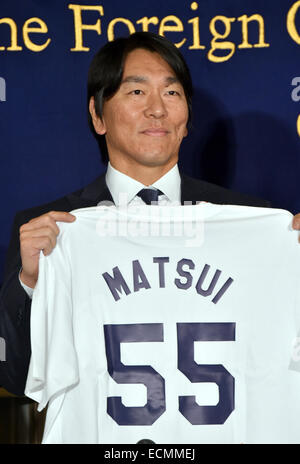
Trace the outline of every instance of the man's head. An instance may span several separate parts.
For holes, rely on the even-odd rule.
[[[133,156],[133,162],[140,158],[142,163],[164,162],[163,157],[163,151],[166,157],[176,156],[182,139],[187,134],[186,125],[191,119],[192,82],[188,68],[182,56],[176,47],[163,37],[151,33],[141,32],[125,38],[120,38],[106,44],[94,57],[89,70],[88,87],[89,124],[99,141],[102,153],[104,153],[105,137],[110,159],[112,155],[126,157],[127,148],[125,143],[130,146],[129,156]]]

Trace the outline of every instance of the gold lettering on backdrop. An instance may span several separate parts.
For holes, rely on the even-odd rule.
[[[200,42],[200,32],[199,17],[194,17],[196,18],[191,18],[188,22],[188,23],[193,25],[193,45],[189,46],[188,48],[192,50],[206,49],[205,48],[205,46],[201,45]],[[198,9],[198,4],[197,2],[193,2],[190,6],[191,9],[195,11]]]
[[[211,43],[211,48],[208,53],[208,59],[213,62],[218,63],[226,61],[231,58],[235,51],[235,43],[227,41],[221,42],[217,40],[227,38],[231,31],[231,23],[235,21],[235,18],[230,18],[222,15],[218,15],[211,20],[209,26],[210,31],[213,36]],[[225,27],[225,32],[222,34],[216,31],[215,25],[217,21],[222,21]],[[228,54],[224,56],[220,56],[214,55],[214,50],[229,50]]]
[[[149,17],[144,17],[135,22],[138,24],[142,24],[142,31],[147,32],[149,31],[149,24],[157,25],[159,23],[159,19],[160,18],[156,17],[147,18]]]
[[[300,36],[297,30],[295,23],[296,14],[300,8],[300,1],[297,1],[297,2],[293,4],[289,11],[288,10],[286,25],[287,23],[287,29],[289,34],[294,41],[298,44],[300,44]]]
[[[243,41],[239,46],[238,44],[238,48],[242,49],[247,48],[252,48],[253,46],[257,48],[269,47],[271,45],[265,42],[264,20],[262,16],[258,14],[253,14],[252,16],[248,17],[245,15],[240,16],[237,20],[242,22],[242,33]],[[259,42],[253,45],[249,44],[248,39],[248,23],[253,21],[257,21],[258,25],[259,37]]]
[[[47,33],[48,29],[46,23],[39,18],[36,17],[28,19],[24,24],[23,29],[23,37],[24,43],[29,50],[36,52],[40,52],[44,50],[49,44],[51,40],[49,37],[46,42],[44,44],[40,45],[33,43],[29,36],[30,33]],[[35,23],[39,24],[39,27],[30,27],[31,23]]]
[[[73,10],[74,19],[75,39],[75,47],[70,49],[72,51],[86,51],[86,52],[90,51],[90,47],[83,47],[83,30],[92,30],[96,31],[98,35],[101,35],[101,21],[99,18],[95,24],[83,24],[82,19],[82,11],[98,11],[101,16],[105,15],[104,14],[104,10],[102,6],[80,5],[73,4],[69,4],[68,7],[69,9]]]
[[[173,15],[169,15],[162,19],[162,20],[159,27],[159,35],[160,35],[164,36],[165,32],[180,32],[184,31],[184,29],[182,21],[177,17]],[[173,44],[178,48],[179,48],[185,43],[187,39],[185,37],[181,42]],[[171,22],[175,23],[173,24],[175,25],[166,24]]]
[[[299,113],[297,120],[297,132],[300,138],[300,115]]]
[[[125,18],[119,17],[121,18],[116,18],[110,22],[108,26],[107,33],[108,41],[113,41],[115,37],[114,32],[114,28],[117,23],[124,23],[128,28],[130,34],[136,33],[135,32],[135,28],[132,22],[129,20]]]
[[[161,19],[157,16],[145,17],[135,20],[122,17],[109,18],[106,32],[108,41],[114,40],[117,25],[128,29],[129,35],[138,30],[148,31],[152,30],[162,36],[170,32],[184,33],[186,26],[192,34],[192,42],[188,44],[188,38],[182,36],[179,42],[173,44],[180,49],[185,43],[188,50],[204,50],[208,47],[207,59],[215,63],[221,63],[229,60],[237,49],[264,48],[271,46],[265,39],[265,24],[263,16],[259,14],[248,16],[244,14],[236,18],[222,15],[217,15],[210,20],[209,27],[212,37],[210,44],[202,45],[200,39],[200,19],[203,15],[199,14],[187,20],[186,25],[177,15],[167,15]],[[104,17],[104,7],[100,5],[88,5],[68,4],[68,9],[73,12],[74,28],[74,47],[69,50],[73,52],[89,52],[90,48],[84,45],[83,31],[95,31],[98,35],[102,35],[102,17]],[[46,34],[48,30],[46,22],[39,18],[33,17],[26,20],[23,26],[23,41],[26,48],[35,52],[41,52],[47,48],[52,39],[46,37],[44,43],[39,45],[33,41],[31,34]],[[0,44],[0,51],[19,51],[24,49],[18,45],[17,40],[18,29],[14,19],[6,17],[0,19],[0,26],[10,27],[10,45],[6,47]],[[287,25],[288,33],[296,43],[300,44],[300,32],[296,27],[295,20],[298,12],[300,16],[300,0],[298,0],[291,7],[287,15]],[[227,39],[231,33],[232,25],[237,20],[241,25],[242,42],[238,45]],[[93,24],[85,24],[83,16],[85,12],[96,13],[98,17]],[[249,30],[252,26],[258,28],[256,43],[249,43]],[[198,1],[192,1],[188,6],[195,13],[199,8]],[[254,26],[248,25],[254,22]]]
[[[6,24],[10,26],[11,44],[8,48],[7,46],[7,50],[12,51],[18,51],[22,50],[22,47],[17,45],[17,26],[15,22],[10,18],[4,18],[0,19],[0,25],[2,24]],[[6,50],[4,46],[0,46],[0,51],[2,50]]]

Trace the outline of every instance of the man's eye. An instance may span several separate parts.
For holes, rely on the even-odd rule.
[[[142,93],[142,91],[138,89],[131,91],[130,93],[134,95],[141,95]]]
[[[174,95],[178,95],[180,94],[176,91],[174,90],[170,90],[169,89],[168,94],[173,96]]]

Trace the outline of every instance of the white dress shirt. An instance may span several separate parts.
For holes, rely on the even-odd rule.
[[[181,190],[180,186],[181,180],[177,164],[164,175],[150,186],[146,186],[140,182],[124,174],[112,167],[109,161],[105,179],[115,204],[117,206],[124,203],[132,205],[144,204],[143,200],[136,194],[143,188],[153,188],[161,190],[164,195],[160,195],[158,199],[158,204],[161,205],[176,202],[180,204],[181,196]]]
[[[138,181],[112,167],[109,161],[105,178],[106,183],[116,206],[128,204],[135,206],[144,204],[143,200],[136,194],[143,188],[153,188],[161,190],[164,193],[158,197],[158,205],[161,206],[173,203],[181,204],[181,180],[177,164],[164,175],[150,186],[146,186]],[[20,269],[19,278],[20,282],[29,297],[32,298],[34,289],[27,286],[21,281],[20,276],[21,271]]]

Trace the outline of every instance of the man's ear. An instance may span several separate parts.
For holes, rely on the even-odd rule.
[[[95,108],[95,104],[94,97],[91,97],[90,99],[89,106],[89,110],[92,120],[94,128],[97,134],[102,135],[103,135],[106,133],[106,129],[104,121],[96,114]]]

